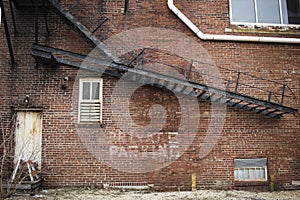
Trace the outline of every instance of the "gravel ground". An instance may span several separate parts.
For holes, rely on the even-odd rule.
[[[194,192],[166,192],[160,193],[156,192],[134,191],[127,191],[127,192],[116,190],[95,190],[73,189],[58,189],[54,190],[43,191],[35,196],[32,197],[28,196],[22,196],[10,198],[12,200],[30,200],[34,199],[65,200],[112,200],[110,199],[117,200],[169,200],[234,200],[300,200],[300,190],[296,191],[267,192],[257,192],[237,191],[233,190],[227,191],[203,190],[199,190]]]

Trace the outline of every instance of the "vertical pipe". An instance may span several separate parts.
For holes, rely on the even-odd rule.
[[[280,23],[283,24],[284,24],[283,16],[282,9],[283,11],[282,6],[281,0],[278,0],[279,5],[280,19]]]
[[[269,103],[271,101],[272,93],[273,92],[269,91],[268,100]]]
[[[17,31],[15,19],[13,8],[12,1],[10,0],[9,2],[10,6],[12,19],[13,23],[14,31],[14,35],[15,37],[17,35]]]
[[[283,105],[285,93],[286,86],[284,83],[282,90],[282,96],[281,101],[281,105]]]
[[[35,7],[35,44],[38,44],[38,7],[37,2],[35,2],[32,0],[31,1],[32,3]]]
[[[193,60],[191,60],[190,66],[188,74],[187,80],[190,81],[191,72],[193,64]]]
[[[46,5],[45,0],[43,0],[44,15],[45,24],[46,28],[46,37],[49,37],[50,35],[48,24],[47,13]]]
[[[0,5],[2,12],[2,17],[4,25],[6,37],[9,51],[10,55],[11,62],[12,64],[13,69],[15,65],[15,63],[14,56],[12,47],[10,35],[8,26],[6,18],[5,13],[4,7],[3,0],[0,0]]]
[[[255,19],[257,24],[258,22],[259,24],[258,16],[258,12],[257,1],[255,0],[254,1],[255,6],[254,4],[255,8],[255,18],[257,19]]]
[[[230,85],[231,81],[229,80],[228,79],[226,87],[226,91],[229,91],[230,87]]]
[[[125,0],[125,6],[124,11],[127,16],[129,9],[129,0]]]
[[[238,72],[237,77],[235,89],[235,93],[237,93],[237,91],[239,83],[240,76],[240,72]]]

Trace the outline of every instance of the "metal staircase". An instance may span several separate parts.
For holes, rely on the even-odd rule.
[[[120,77],[127,72],[130,76],[130,80],[159,87],[163,87],[175,92],[181,93],[185,95],[190,95],[201,99],[228,105],[228,106],[275,118],[279,118],[286,114],[297,114],[299,110],[289,107],[291,105],[286,103],[289,98],[292,102],[295,96],[290,88],[286,85],[252,76],[244,73],[228,70],[230,74],[236,74],[236,76],[224,78],[226,89],[214,87],[209,87],[196,77],[209,76],[190,67],[184,67],[172,66],[184,75],[184,78],[180,78],[170,75],[144,69],[137,67],[132,67],[137,63],[142,62],[146,60],[145,53],[148,50],[144,49],[137,55],[133,57],[130,61],[125,63],[119,58],[113,55],[110,51],[101,41],[101,36],[97,33],[101,26],[106,23],[108,19],[104,17],[100,19],[94,29],[90,30],[71,14],[71,10],[77,5],[72,5],[68,10],[64,8],[58,0],[46,0],[64,20],[76,30],[79,34],[85,38],[88,43],[97,48],[101,55],[103,55],[103,59],[98,59],[60,49],[50,47],[37,44],[33,45],[31,54],[38,62],[55,67],[64,65],[89,70],[96,72],[101,72],[105,69],[104,73],[116,77]],[[276,85],[277,91],[270,89],[261,87],[257,82],[259,80],[270,85]],[[250,77],[257,80],[252,85],[242,81],[242,77]],[[227,70],[222,67],[221,71]],[[255,94],[260,93],[260,95]]]
[[[275,103],[268,100],[263,100],[248,96],[236,92],[230,91],[228,87],[226,90],[210,87],[204,84],[195,82],[194,80],[189,80],[185,78],[181,79],[169,75],[161,74],[156,72],[138,68],[133,68],[130,66],[122,64],[93,58],[83,55],[45,46],[35,44],[32,48],[32,54],[38,63],[39,62],[58,67],[60,65],[64,65],[89,70],[96,72],[101,72],[105,69],[104,73],[115,77],[121,77],[124,72],[128,72],[130,80],[159,87],[164,87],[172,91],[194,96],[201,99],[228,105],[228,106],[276,118],[279,118],[285,114],[296,114],[298,110],[283,105],[283,99],[292,97],[289,95],[282,94],[281,103]],[[190,75],[197,72],[190,69],[184,73]],[[239,83],[235,83],[235,91],[238,87]],[[269,98],[271,93],[269,92]],[[185,70],[187,69],[181,68]]]
[[[71,10],[77,7],[81,6],[79,2],[79,0],[76,0],[76,3],[72,4],[72,5],[68,10],[63,7],[60,5],[58,0],[47,0],[48,2],[55,10],[66,22],[68,24],[72,26],[74,30],[75,30],[90,44],[92,48],[97,48],[99,52],[103,52],[103,54],[102,54],[106,59],[107,60],[112,60],[115,62],[120,62],[119,58],[118,58],[112,54],[109,50],[99,39],[99,35],[97,35],[97,32],[100,27],[109,19],[105,17],[100,18],[97,25],[95,29],[91,31],[74,16],[71,14]]]

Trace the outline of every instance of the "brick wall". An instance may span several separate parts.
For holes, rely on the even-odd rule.
[[[12,40],[17,65],[13,70],[10,66],[3,25],[0,29],[1,37],[0,68],[0,110],[6,129],[12,115],[11,107],[24,108],[24,97],[29,94],[31,101],[29,107],[38,107],[43,109],[43,136],[42,169],[45,180],[45,187],[86,186],[102,187],[102,183],[154,184],[158,190],[191,189],[191,175],[196,172],[197,188],[237,188],[250,189],[257,188],[268,189],[269,182],[254,182],[246,183],[234,181],[234,158],[268,158],[268,175],[275,175],[275,187],[279,189],[293,189],[292,180],[299,181],[300,129],[299,118],[288,114],[279,120],[231,108],[227,108],[224,125],[217,143],[210,153],[202,159],[198,156],[208,131],[214,106],[209,102],[200,100],[198,108],[200,115],[198,129],[185,129],[194,137],[185,152],[175,161],[169,163],[164,160],[153,160],[153,165],[162,166],[153,171],[139,172],[142,167],[138,161],[136,165],[128,165],[121,156],[109,165],[107,160],[94,152],[107,152],[107,149],[99,149],[98,139],[105,136],[116,146],[122,147],[127,153],[133,150],[129,146],[138,146],[138,152],[150,152],[169,141],[168,132],[177,132],[181,124],[181,119],[186,119],[176,94],[170,91],[147,85],[138,88],[127,103],[125,91],[136,85],[124,82],[122,96],[114,97],[113,93],[119,80],[108,76],[103,76],[103,125],[81,125],[77,123],[78,107],[78,77],[100,77],[100,75],[64,66],[54,67],[41,64],[37,66],[30,54],[31,45],[34,40],[34,17],[32,8],[20,8],[15,10],[18,33]],[[300,84],[300,45],[205,41],[200,41],[167,7],[166,1],[147,1],[143,0],[129,1],[129,13],[125,17],[123,1],[81,1],[83,7],[72,10],[73,15],[82,15],[78,18],[92,31],[95,27],[95,20],[106,15],[110,20],[97,33],[105,39],[125,30],[140,27],[154,27],[167,28],[184,33],[204,48],[212,61],[218,66],[249,73],[264,78],[287,83],[298,97],[289,105],[299,110]],[[193,1],[184,0],[174,2],[204,33],[225,34],[225,28],[233,28],[229,22],[229,8],[227,0],[219,0],[209,1],[205,0]],[[87,55],[92,50],[85,41],[51,9],[48,14],[50,37],[45,37],[45,26],[42,13],[40,13],[39,43]],[[147,139],[142,140],[138,139],[139,132],[137,127],[150,125],[149,109],[157,103],[165,108],[166,120],[160,131]],[[128,108],[133,123],[132,130],[126,130],[137,137],[132,137],[120,128],[120,120],[127,120],[114,116],[116,106]],[[13,30],[8,2],[4,0],[11,34]],[[264,33],[254,33],[249,31],[249,33],[229,33],[234,34],[276,36],[274,32]],[[123,172],[113,167],[121,165],[132,167],[128,172]],[[293,33],[288,32],[278,36],[299,37],[299,32]],[[60,3],[67,7],[72,4],[72,0],[65,0]],[[62,89],[66,76],[69,80],[66,89]],[[230,76],[220,69],[221,76],[225,79]],[[117,105],[112,103],[115,99],[119,100]],[[257,80],[248,80],[253,84]],[[159,122],[164,120],[156,116]],[[156,57],[163,58],[162,54]],[[268,87],[274,87],[271,83]]]

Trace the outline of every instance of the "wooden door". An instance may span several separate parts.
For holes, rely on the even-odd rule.
[[[42,112],[24,111],[18,111],[17,116],[15,130],[15,155],[14,159],[15,163],[20,159],[26,162],[30,161],[34,163],[38,164],[38,168],[41,169],[41,162],[42,140]]]

